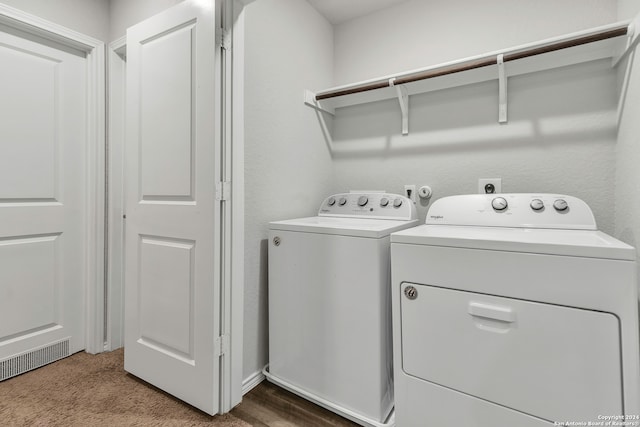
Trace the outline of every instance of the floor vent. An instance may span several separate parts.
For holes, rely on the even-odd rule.
[[[53,362],[63,358],[69,356],[69,337],[64,340],[16,355],[0,361],[0,381],[2,381]]]

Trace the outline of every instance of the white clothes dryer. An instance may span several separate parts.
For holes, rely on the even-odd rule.
[[[396,419],[398,426],[477,427],[533,427],[569,425],[640,425],[640,384],[637,274],[635,249],[597,230],[592,211],[583,201],[570,196],[542,194],[460,195],[439,199],[430,207],[425,225],[391,234],[393,324]],[[628,424],[605,424],[614,419]]]
[[[393,405],[389,233],[418,225],[415,206],[409,199],[398,195],[374,192],[337,194],[323,200],[317,216],[270,223],[269,240],[269,367],[265,374],[269,380],[311,401],[365,426],[391,425]]]

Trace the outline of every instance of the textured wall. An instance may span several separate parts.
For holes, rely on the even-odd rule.
[[[619,125],[616,158],[616,197],[615,236],[636,247],[640,244],[640,123],[638,119],[640,115],[640,52],[636,46],[635,52],[632,57],[621,65],[619,71],[620,85],[622,89],[621,95],[624,100],[621,118]],[[640,12],[640,0],[619,0],[619,19],[631,19]],[[628,73],[628,85],[624,86],[625,77]]]
[[[502,177],[503,192],[543,192],[566,193],[582,198],[592,206],[601,230],[613,233],[616,124],[616,75],[606,60],[509,78],[509,124],[497,124],[497,81],[475,84],[413,96],[410,100],[410,136],[400,136],[400,114],[396,99],[344,108],[336,114],[333,133],[334,185],[340,189],[373,188],[402,193],[403,184],[432,185],[435,199],[447,195],[477,192],[478,178]],[[413,1],[337,26],[335,34],[335,71],[337,83],[344,83],[346,78],[360,79],[476,54],[615,21],[616,5],[614,1],[562,1],[528,2],[508,0],[493,0],[489,2],[466,2],[462,9],[459,2],[427,2]],[[419,205],[420,218],[424,218],[428,206]]]
[[[634,18],[640,11],[640,0],[618,0],[617,5],[618,19],[623,20],[630,20]]]
[[[605,24],[616,20],[616,0],[486,0],[482,1],[420,0],[411,0],[388,9],[338,25],[335,29],[335,85],[396,73],[475,55]]]
[[[244,378],[262,369],[268,359],[267,272],[267,234],[269,221],[314,215],[320,202],[330,190],[332,180],[330,155],[319,128],[316,112],[303,105],[303,89],[330,86],[332,82],[332,61],[333,37],[331,25],[304,0],[259,0],[246,7],[245,140],[245,301],[244,326]]]
[[[105,42],[109,42],[109,0],[0,0],[0,2],[79,32]]]

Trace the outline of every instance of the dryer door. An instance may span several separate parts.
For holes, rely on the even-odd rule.
[[[428,286],[405,283],[401,286],[402,346],[402,369],[410,375],[538,417],[553,421],[598,421],[598,415],[623,413],[618,319],[612,314]],[[412,285],[416,292],[404,292]]]

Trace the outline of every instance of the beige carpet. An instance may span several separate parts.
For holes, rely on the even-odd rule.
[[[212,417],[133,377],[123,370],[123,349],[93,356],[82,352],[28,373],[0,382],[0,426],[40,426],[44,427],[61,426],[201,426],[246,427],[251,425],[230,414]]]

